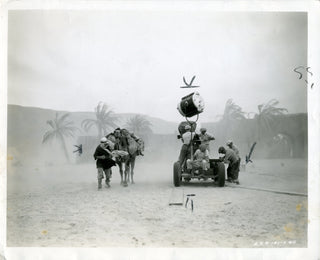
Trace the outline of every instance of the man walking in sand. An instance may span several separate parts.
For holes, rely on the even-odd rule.
[[[113,160],[112,159],[112,154],[110,150],[109,151],[109,146],[107,138],[103,137],[100,141],[100,143],[97,147],[93,156],[96,161],[97,172],[98,184],[98,189],[99,191],[102,187],[102,179],[104,178],[104,174],[105,174],[106,181],[105,179],[106,187],[110,187],[111,167],[116,165],[115,161]]]
[[[220,148],[219,146],[218,153],[220,154],[224,154],[224,156],[220,159],[223,159],[224,163],[228,163],[227,174],[227,181],[237,183],[235,184],[240,184],[238,179],[239,175],[239,158],[233,150],[227,148],[227,149],[222,146]]]

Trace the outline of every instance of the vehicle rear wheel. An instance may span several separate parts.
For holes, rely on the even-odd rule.
[[[177,187],[181,185],[181,171],[180,164],[179,162],[175,162],[174,164],[173,171],[173,182],[175,187]]]
[[[224,163],[220,162],[218,162],[217,165],[217,173],[218,177],[217,179],[218,185],[219,187],[223,187],[225,184],[225,167]]]

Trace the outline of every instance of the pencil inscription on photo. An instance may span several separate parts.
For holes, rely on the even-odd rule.
[[[313,73],[311,71],[311,67],[298,66],[300,67],[296,67],[293,71],[297,73],[298,75],[299,73],[299,79],[303,79],[303,77],[308,77],[307,73],[308,75],[309,73],[311,78],[313,75]],[[304,80],[307,84],[308,85],[309,83],[307,79],[304,79]],[[312,89],[314,85],[314,83],[313,83],[310,85],[311,89]]]

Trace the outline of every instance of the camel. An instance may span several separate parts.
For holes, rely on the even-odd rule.
[[[108,140],[112,141],[115,145],[114,146],[115,151],[114,152],[116,158],[116,162],[119,167],[119,170],[121,178],[121,183],[124,187],[128,187],[128,182],[130,182],[130,175],[131,177],[131,184],[135,184],[133,177],[134,173],[135,161],[137,155],[138,149],[138,145],[136,141],[126,129],[117,130],[113,133],[107,135]],[[128,153],[121,153],[122,150]]]

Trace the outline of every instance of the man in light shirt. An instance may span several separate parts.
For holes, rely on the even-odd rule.
[[[209,143],[211,140],[215,140],[215,138],[207,133],[206,134],[207,130],[206,128],[202,128],[201,127],[199,136],[201,143],[202,144],[206,145],[207,150],[210,151]]]
[[[180,151],[179,160],[181,169],[184,163],[184,162],[189,155],[190,157],[190,146],[191,138],[195,137],[193,132],[191,132],[191,127],[190,125],[186,125],[185,128],[186,133],[182,134],[181,139],[183,143],[183,144]]]

